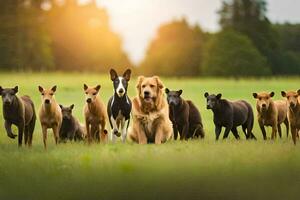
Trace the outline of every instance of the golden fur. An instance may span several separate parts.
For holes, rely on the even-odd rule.
[[[88,140],[89,143],[94,139],[100,140],[102,142],[107,142],[108,137],[107,134],[105,127],[107,117],[106,108],[104,104],[101,100],[98,94],[101,87],[100,85],[99,85],[95,87],[88,87],[85,83],[84,85],[84,89],[86,96],[86,100],[91,99],[90,103],[87,102],[85,106],[84,107],[84,113],[85,121],[86,133]]]
[[[172,136],[172,125],[169,119],[169,107],[166,100],[164,96],[163,87],[164,87],[161,81],[158,76],[148,77],[141,76],[138,78],[137,91],[138,95],[133,99],[132,106],[133,124],[132,131],[130,134],[131,139],[140,144],[144,144],[151,143],[160,144],[169,140]]]
[[[47,147],[47,129],[51,128],[52,129],[54,134],[55,142],[57,145],[59,138],[59,131],[61,126],[62,120],[62,116],[61,109],[59,105],[56,101],[54,95],[54,94],[56,90],[56,86],[55,86],[50,89],[44,89],[43,87],[39,86],[39,90],[42,95],[42,104],[39,113],[39,118],[41,123],[43,135],[43,139],[45,150]],[[45,103],[48,102],[50,103]]]
[[[287,98],[288,112],[288,118],[290,125],[292,137],[294,144],[296,144],[296,139],[298,138],[299,140],[299,133],[298,135],[300,128],[300,104],[299,100],[300,96],[300,90],[296,91],[291,91],[287,92],[283,91],[281,92],[282,96]]]
[[[264,137],[265,140],[266,138],[266,132],[264,126],[271,126],[272,128],[272,134],[271,138],[275,140],[277,132],[278,130],[280,137],[281,137],[281,125],[283,122],[286,126],[287,132],[287,136],[288,134],[289,126],[287,116],[287,105],[286,101],[281,100],[273,101],[272,97],[275,95],[274,92],[269,93],[265,92],[262,92],[258,93],[253,93],[254,98],[258,99],[257,100],[256,107],[257,109],[258,121]]]

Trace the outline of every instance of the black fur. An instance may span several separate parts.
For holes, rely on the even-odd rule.
[[[167,98],[169,106],[169,117],[173,124],[174,138],[176,140],[178,136],[178,132],[179,132],[181,141],[183,139],[195,138],[196,137],[204,138],[205,134],[203,128],[203,126],[201,116],[199,111],[193,103],[193,102],[189,100],[185,100],[181,97],[182,91],[183,90],[175,91],[171,91],[167,88],[166,90]]]
[[[238,134],[237,127],[241,125],[247,139],[256,139],[252,131],[253,127],[254,119],[253,111],[251,105],[247,102],[243,100],[232,102],[221,98],[222,94],[214,95],[215,94],[210,95],[207,93],[205,93],[205,97],[207,100],[207,109],[211,109],[213,111],[215,128],[216,140],[218,140],[223,126],[225,129],[223,139],[226,139],[228,136],[230,131],[232,132],[236,139],[240,138]]]
[[[65,142],[67,140],[73,141],[72,140],[78,141],[83,140],[83,138],[84,134],[81,126],[76,118],[72,115],[72,111],[74,107],[74,105],[72,105],[69,107],[65,107],[61,105],[60,105],[62,113],[62,117],[63,117],[62,123],[59,134],[60,138],[60,141],[64,141]]]
[[[29,96],[23,96],[19,98],[16,95],[18,91],[18,87],[13,88],[9,88],[3,89],[0,85],[0,95],[2,96],[3,104],[3,115],[5,122],[5,127],[8,137],[15,139],[16,135],[12,131],[11,126],[15,124],[18,128],[18,145],[20,146],[22,145],[23,133],[25,137],[25,145],[32,146],[32,139],[35,126],[36,119],[36,115],[34,105],[32,101]]]
[[[116,119],[120,110],[121,114],[125,117],[125,120],[130,120],[130,115],[132,106],[130,98],[127,96],[125,96],[121,98],[114,94],[114,96],[113,96],[109,99],[107,112],[109,117],[113,116],[114,119]],[[128,99],[128,103],[127,101]]]

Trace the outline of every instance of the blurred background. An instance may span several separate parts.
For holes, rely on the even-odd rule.
[[[0,70],[5,71],[93,71],[105,73],[112,67],[120,71],[131,66],[136,73],[148,75],[177,76],[267,76],[300,75],[300,0],[294,0],[170,0],[81,0],[0,0]]]

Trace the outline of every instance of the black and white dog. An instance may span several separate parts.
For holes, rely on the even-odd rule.
[[[132,105],[131,101],[127,95],[127,91],[128,83],[130,79],[131,71],[132,70],[128,69],[124,72],[123,76],[118,76],[117,72],[113,69],[111,69],[110,72],[111,80],[113,81],[114,93],[114,94],[109,100],[107,108],[108,115],[112,131],[111,132],[111,139],[114,143],[116,139],[116,137],[120,137],[122,134],[122,141],[125,142],[126,140],[127,132],[130,121],[130,115],[132,107]],[[119,129],[121,125],[121,134],[119,130]]]

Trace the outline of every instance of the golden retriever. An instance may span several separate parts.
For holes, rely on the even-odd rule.
[[[130,138],[134,141],[140,144],[144,144],[151,143],[159,144],[163,143],[167,141],[171,138],[173,133],[171,121],[169,119],[169,109],[163,90],[164,86],[158,76],[148,77],[140,76],[138,78],[137,91],[138,95],[133,99],[132,104],[133,125],[131,135],[130,133]]]

